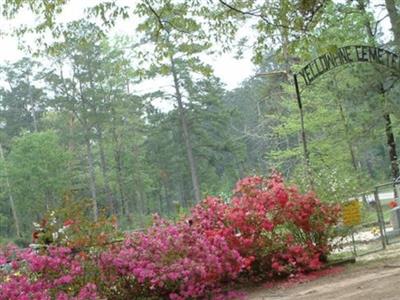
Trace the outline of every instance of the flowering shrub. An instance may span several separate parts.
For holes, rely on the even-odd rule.
[[[272,276],[319,269],[322,262],[331,249],[329,243],[333,236],[333,227],[338,221],[340,210],[340,206],[322,203],[312,193],[300,194],[296,188],[285,186],[280,175],[276,174],[267,179],[260,177],[248,177],[238,182],[231,203],[227,204],[216,198],[207,198],[193,210],[192,219],[194,225],[202,229],[208,235],[223,235],[231,247],[238,250],[241,255],[251,261],[251,273],[258,276]]]
[[[64,202],[61,207],[54,211],[48,212],[39,223],[34,223],[33,241],[40,246],[53,245],[68,247],[75,250],[91,247],[101,247],[108,244],[113,240],[122,236],[116,225],[116,221],[115,217],[107,218],[101,215],[95,223],[90,217],[91,205],[88,201],[77,201],[67,198]]]
[[[239,297],[234,293],[222,293],[228,284],[243,276],[257,279],[319,269],[330,250],[330,240],[333,236],[332,231],[339,218],[339,207],[320,202],[312,193],[300,194],[297,189],[285,186],[281,177],[275,173],[270,178],[248,177],[238,182],[232,200],[227,203],[218,198],[209,197],[193,208],[191,215],[173,224],[156,217],[154,225],[145,232],[127,234],[123,243],[111,243],[109,239],[111,232],[96,225],[90,226],[98,233],[105,232],[106,240],[90,238],[90,242],[81,243],[81,238],[70,238],[70,236],[81,237],[78,231],[75,236],[70,233],[78,221],[66,219],[59,223],[51,221],[47,224],[59,224],[50,231],[60,233],[56,238],[52,237],[53,245],[38,253],[31,250],[20,251],[10,250],[0,252],[0,264],[10,266],[0,271],[0,299],[55,299],[59,300],[108,299],[225,299]]]
[[[18,299],[22,300],[29,299],[50,299],[65,300],[69,299],[84,300],[97,299],[97,286],[90,281],[95,279],[88,266],[94,263],[78,255],[72,255],[71,249],[62,247],[50,247],[45,255],[37,253],[30,249],[14,252],[10,265],[10,270],[5,270],[0,273],[0,300]],[[10,255],[3,252],[0,257],[3,257],[3,263],[9,261]]]
[[[158,219],[154,226],[144,233],[137,233],[129,235],[122,246],[103,253],[100,260],[105,282],[110,283],[107,290],[109,299],[129,299],[131,295],[135,295],[147,298],[186,299],[193,299],[215,291],[214,289],[224,282],[228,282],[236,278],[242,270],[248,266],[247,261],[235,249],[230,248],[223,236],[217,235],[209,237],[184,222],[180,222],[175,225]]]

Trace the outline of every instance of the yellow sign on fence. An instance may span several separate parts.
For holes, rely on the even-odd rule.
[[[357,225],[361,223],[361,203],[357,200],[352,200],[352,201],[344,203],[342,207],[343,221],[346,226],[353,226]]]

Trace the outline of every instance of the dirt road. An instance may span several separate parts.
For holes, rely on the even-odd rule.
[[[356,264],[348,267],[342,272],[336,275],[326,276],[310,282],[299,284],[289,288],[275,288],[269,289],[261,287],[250,292],[248,296],[248,300],[287,300],[291,299],[302,300],[315,300],[344,299],[355,300],[359,299],[366,300],[396,300],[400,299],[400,257],[395,257],[367,263]]]

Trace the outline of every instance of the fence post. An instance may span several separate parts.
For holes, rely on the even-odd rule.
[[[386,249],[387,239],[383,215],[381,207],[381,205],[379,197],[378,187],[375,187],[374,191],[374,195],[378,220],[381,237],[382,245],[383,249]]]

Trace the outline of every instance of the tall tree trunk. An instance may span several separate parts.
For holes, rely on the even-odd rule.
[[[98,219],[98,213],[97,198],[96,185],[96,181],[95,174],[93,157],[92,148],[89,137],[86,137],[85,143],[86,141],[87,159],[88,163],[89,179],[90,188],[92,200],[93,210],[94,220],[97,221]]]
[[[389,155],[389,157],[391,164],[391,171],[392,179],[394,180],[399,177],[399,169],[397,159],[396,144],[392,129],[392,125],[390,115],[386,110],[383,116],[385,123],[385,130]],[[400,18],[396,8],[396,0],[385,0],[386,7],[388,12],[392,27],[394,38],[395,43],[398,50],[400,49]],[[380,87],[380,92],[383,98],[383,103],[386,103],[386,99],[385,90],[382,83]],[[371,27],[371,24],[368,22],[365,26],[370,37],[373,38]],[[360,0],[359,1],[359,8],[362,12],[366,14],[365,4]],[[397,198],[397,190],[398,189],[394,188],[394,193]]]
[[[118,153],[115,153],[116,164],[117,182],[118,190],[120,195],[121,209],[122,214],[129,217],[130,215],[130,211],[128,203],[126,198],[123,181],[123,176],[122,172],[123,168],[121,159],[121,155],[118,151]]]
[[[397,155],[395,138],[393,132],[392,128],[392,124],[390,116],[390,113],[386,111],[386,107],[384,112],[383,117],[385,121],[385,130],[386,136],[389,155],[389,159],[391,163],[391,175],[393,180],[397,179],[399,176],[399,168],[397,160]],[[383,98],[383,101],[385,107],[386,105],[386,97],[385,90],[383,86],[383,84],[381,84],[380,89],[381,94]],[[397,192],[395,187],[394,191],[397,198]]]
[[[159,206],[160,215],[164,215],[165,210],[164,210],[163,206],[162,191],[162,185],[160,189],[158,189],[157,196],[158,194],[159,204],[158,202]]]
[[[38,128],[36,116],[35,107],[33,98],[32,93],[32,89],[30,81],[29,76],[27,76],[28,91],[28,95],[29,101],[31,105],[31,111],[33,123],[33,126],[34,132],[38,132]]]
[[[289,0],[280,0],[280,9],[281,29],[282,51],[283,58],[286,77],[287,82],[289,82],[289,77],[291,73],[290,67],[289,46],[289,31],[288,27],[290,27],[288,16],[289,10]],[[301,143],[303,147],[304,163],[304,175],[307,179],[308,183],[310,189],[314,189],[314,180],[311,167],[310,160],[310,154],[308,149],[305,129],[304,118],[304,110],[299,98],[298,99],[298,104],[300,120],[301,130],[299,134],[301,138]],[[297,87],[297,78],[295,83]]]
[[[289,79],[290,69],[289,48],[288,50],[289,44],[289,33],[288,29],[289,23],[288,19],[287,14],[289,10],[288,5],[289,5],[288,0],[281,0],[280,3],[280,17],[282,25],[281,29],[282,49],[283,61],[287,79]]]
[[[354,147],[351,141],[350,135],[350,131],[346,117],[344,113],[343,107],[341,103],[338,100],[338,103],[340,114],[344,128],[346,137],[346,141],[349,149],[349,152],[351,157],[352,165],[355,171],[357,171],[357,163],[356,161]]]
[[[110,212],[113,214],[116,212],[115,201],[115,199],[112,191],[110,185],[110,183],[108,175],[108,170],[107,163],[104,150],[103,137],[103,133],[101,128],[98,124],[96,127],[97,131],[97,136],[99,147],[100,160],[101,168],[104,184],[104,191],[107,198],[107,200]]]
[[[178,107],[178,111],[183,133],[183,137],[186,149],[188,161],[190,169],[192,182],[194,193],[196,203],[199,203],[201,199],[201,194],[199,181],[196,166],[195,160],[193,154],[193,150],[190,138],[189,130],[186,118],[185,108],[184,108],[182,100],[182,95],[180,89],[178,77],[173,56],[170,57],[172,76],[173,74],[174,85]]]
[[[188,206],[186,200],[185,194],[184,191],[184,187],[183,178],[180,178],[178,186],[179,192],[179,202],[181,206],[187,208]]]
[[[72,154],[75,150],[75,145],[74,140],[72,137],[74,136],[75,122],[75,116],[73,113],[69,113],[68,130],[69,138],[68,145],[68,149]]]
[[[164,188],[164,194],[166,206],[167,215],[171,216],[171,214],[173,215],[171,204],[170,198],[169,195],[167,183],[164,181],[162,184]]]
[[[133,203],[135,207],[135,210],[141,210],[142,212],[145,211],[148,213],[150,212],[150,205],[147,201],[147,198],[145,188],[145,184],[142,175],[141,168],[140,153],[140,149],[138,145],[134,144],[132,147],[132,152],[134,161],[136,161],[136,168],[137,172],[135,172],[134,179],[135,179],[136,189],[137,201]]]
[[[397,51],[400,51],[400,15],[397,9],[396,4],[396,0],[385,0],[386,9],[387,9],[391,25],[391,27],[394,37],[394,41]],[[391,162],[392,170],[392,175],[393,179],[397,179],[399,175],[399,169],[398,165],[397,160],[396,146],[391,124],[390,115],[388,114],[384,116],[386,121],[386,132],[389,149],[389,154]],[[398,192],[396,188],[394,188],[395,197],[398,198],[397,192]]]
[[[126,216],[129,217],[130,212],[127,203],[126,199],[124,186],[123,181],[123,172],[122,174],[123,169],[122,154],[121,148],[120,139],[117,132],[116,125],[116,116],[115,109],[113,108],[111,109],[112,115],[112,137],[114,145],[114,159],[116,167],[116,172],[117,186],[120,202],[121,213]]]
[[[340,99],[342,98],[342,96],[340,92],[336,94],[335,100],[337,107],[338,105],[340,115],[345,133],[346,141],[349,151],[353,168],[356,172],[358,169],[358,167],[355,154],[354,146],[352,142],[352,140],[350,136],[350,129],[347,118],[346,117],[343,106]],[[336,91],[338,90],[338,87],[336,83],[336,77],[335,79],[332,83]]]
[[[338,104],[340,114],[345,132],[346,141],[349,151],[353,168],[356,173],[358,183],[359,187],[363,187],[363,182],[360,171],[359,173],[358,171],[358,166],[355,154],[354,146],[352,142],[352,140],[350,136],[350,130],[348,122],[344,111],[343,106],[340,100],[336,100],[337,106]],[[362,198],[365,204],[366,202],[366,198],[364,194],[363,193]],[[335,87],[337,88],[336,84]],[[337,96],[340,97],[340,95]]]
[[[121,213],[126,216],[129,216],[130,210],[129,211],[129,206],[127,204],[125,193],[123,181],[123,175],[122,170],[123,172],[123,166],[121,156],[121,152],[118,148],[120,147],[116,145],[114,151],[114,158],[116,166],[116,172],[117,186],[120,199]]]
[[[397,50],[400,51],[400,15],[396,7],[396,0],[385,0],[386,9],[387,9],[389,17],[391,24],[391,28],[393,32],[394,36],[394,40]]]
[[[17,237],[21,237],[20,224],[15,205],[14,199],[11,191],[11,187],[9,182],[8,173],[6,166],[5,167],[5,176],[6,186],[8,194],[10,206],[13,217],[16,230],[16,235]],[[2,144],[0,144],[0,156],[1,160],[5,163],[5,160],[3,151]]]
[[[383,117],[384,117],[386,123],[385,126],[385,131],[387,139],[387,143],[389,155],[389,157],[391,164],[391,173],[393,180],[399,177],[399,168],[397,160],[397,156],[396,145],[394,135],[392,129],[392,125],[390,115],[389,113],[385,113]]]
[[[75,132],[75,116],[71,111],[68,115],[68,152],[73,155],[73,158],[68,160],[68,174],[70,174],[69,181],[72,187],[76,184],[75,168],[80,163],[76,161],[84,162],[79,165],[85,165],[84,160],[82,156],[82,152],[80,151],[75,152],[75,142],[73,136],[74,138]],[[74,156],[77,155],[78,157]]]

